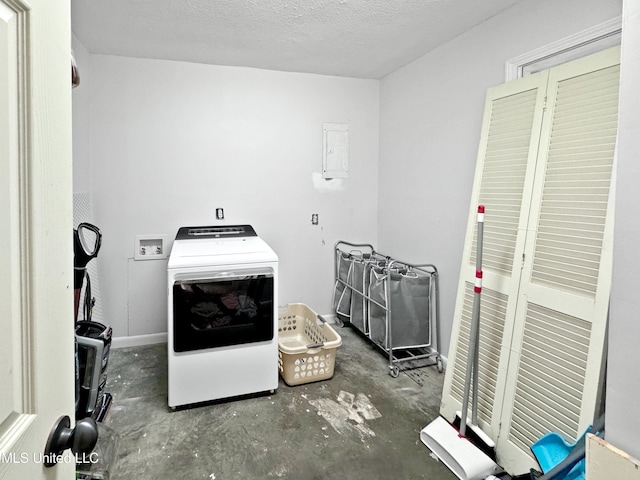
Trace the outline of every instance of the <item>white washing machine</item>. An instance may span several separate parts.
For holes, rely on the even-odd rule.
[[[255,232],[250,225],[179,228],[168,263],[168,406],[173,407],[243,395],[276,390],[278,385],[278,331],[277,327],[278,269],[278,256]]]

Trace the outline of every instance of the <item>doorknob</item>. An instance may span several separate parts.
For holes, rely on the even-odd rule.
[[[69,448],[74,454],[83,453],[90,453],[96,445],[98,437],[98,431],[96,422],[91,418],[84,418],[76,422],[76,426],[70,429],[70,417],[65,415],[59,418],[51,431],[46,444],[44,455],[44,466],[51,467],[57,463],[60,456],[63,451]]]

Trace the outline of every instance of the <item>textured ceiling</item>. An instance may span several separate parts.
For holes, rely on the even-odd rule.
[[[72,31],[91,53],[146,58],[177,60],[210,64],[244,66],[278,70],[366,78],[381,78],[514,4],[518,0],[72,0]]]

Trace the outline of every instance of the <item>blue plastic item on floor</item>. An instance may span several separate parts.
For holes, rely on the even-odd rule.
[[[546,434],[530,447],[544,473],[548,472],[563,461],[569,455],[576,445],[585,442],[586,434],[591,431],[592,426],[589,426],[578,440],[572,444],[567,443],[560,435],[554,432]],[[574,466],[562,480],[584,480],[585,476],[585,460],[583,459]]]

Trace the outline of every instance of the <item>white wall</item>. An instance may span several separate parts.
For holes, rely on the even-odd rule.
[[[505,82],[505,61],[570,35],[621,15],[621,0],[523,0],[514,6],[383,79],[381,86],[379,198],[378,226],[380,251],[407,261],[434,263],[440,271],[441,287],[441,328],[444,354],[448,353],[455,300],[486,91],[490,87]]]
[[[80,85],[72,89],[73,167],[73,187],[74,193],[84,192],[91,193],[90,128],[90,85],[91,81],[90,66],[90,53],[76,37],[72,34],[72,48],[80,76]]]
[[[613,279],[610,314],[610,326],[607,390],[606,437],[608,441],[635,457],[640,459],[640,444],[639,440],[640,422],[635,403],[640,396],[640,349],[638,345],[640,338],[640,297],[637,292],[640,245],[640,216],[638,212],[638,185],[640,181],[640,97],[638,90],[640,83],[640,3],[632,0],[625,0],[624,4],[619,127],[617,157],[616,214]]]
[[[377,241],[376,218],[377,208],[379,83],[374,81],[175,62],[91,55],[91,177],[94,214],[104,236],[99,262],[104,320],[113,326],[115,336],[151,334],[166,331],[166,260],[133,261],[135,234],[167,234],[172,241],[179,226],[250,223],[280,256],[280,304],[303,301],[320,313],[329,313],[333,278],[333,244],[339,239],[373,242]],[[313,181],[321,172],[323,122],[350,124],[350,178],[339,182]],[[225,221],[215,222],[216,207],[225,208]],[[311,226],[311,213],[319,213],[320,226]]]

